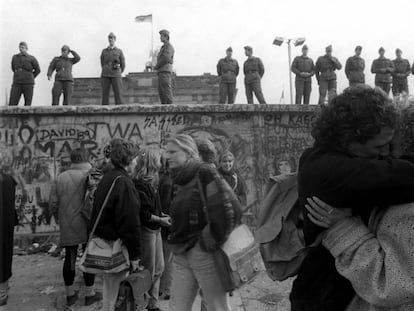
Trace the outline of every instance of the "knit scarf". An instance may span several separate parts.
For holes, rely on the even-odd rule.
[[[173,183],[178,185],[182,185],[186,184],[193,179],[200,167],[202,163],[200,161],[192,159],[189,159],[184,166],[177,168],[171,169],[171,177],[173,181]]]

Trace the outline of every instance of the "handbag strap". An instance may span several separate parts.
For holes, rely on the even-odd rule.
[[[92,230],[89,237],[88,243],[90,242],[93,236],[97,226],[102,214],[105,207],[109,199],[109,197],[115,185],[116,181],[122,177],[123,176],[117,176],[114,180],[107,194],[100,210],[95,222]]]

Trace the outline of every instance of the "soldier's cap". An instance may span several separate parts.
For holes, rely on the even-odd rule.
[[[360,50],[362,50],[362,46],[358,45],[355,47],[355,51]]]
[[[326,52],[332,52],[332,45],[328,45],[325,49]]]
[[[244,46],[244,49],[247,50],[252,51],[253,50],[251,46]]]
[[[160,35],[164,35],[169,36],[170,34],[168,30],[164,29],[162,30],[160,30],[159,33]]]
[[[304,46],[303,44],[302,50],[308,50],[308,46],[305,44]]]
[[[397,48],[395,52],[396,53],[402,53],[402,50],[398,48]]]
[[[226,50],[226,52],[233,52],[233,51],[232,47],[228,47]]]
[[[70,51],[70,49],[68,45],[63,45],[61,49],[62,51],[66,50]]]
[[[116,39],[116,37],[114,33],[112,32],[111,31],[108,35],[108,38],[112,38]]]
[[[28,48],[28,46],[26,42],[25,41],[21,41],[19,44],[19,46],[25,46],[26,48],[27,50]]]
[[[385,52],[385,49],[382,47],[380,47],[378,51],[379,52]]]

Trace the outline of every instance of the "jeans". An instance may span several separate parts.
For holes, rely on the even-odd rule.
[[[73,89],[73,82],[71,81],[59,81],[59,80],[54,82],[54,85],[52,89],[52,105],[59,105],[59,100],[62,93],[63,93],[64,100],[63,101],[63,105],[69,105],[71,104],[71,100]]]
[[[215,267],[213,256],[211,253],[206,252],[200,248],[198,242],[193,248],[182,254],[175,254],[173,259],[174,265],[172,276],[171,297],[169,311],[191,311],[196,295],[201,287],[203,298],[206,302],[208,311],[231,311],[229,303],[228,296],[222,285]]]
[[[328,92],[328,104],[332,99],[332,98],[336,96],[337,81],[335,80],[322,80],[322,78],[319,82],[319,93],[320,95],[318,104],[322,106],[325,102],[326,95]]]
[[[21,95],[23,95],[25,103],[23,104],[26,106],[31,106],[33,95],[33,91],[34,85],[32,84],[13,84],[11,90],[9,102],[10,107],[11,106],[17,106],[19,102]]]
[[[161,104],[171,104],[173,103],[172,82],[172,73],[168,72],[159,72],[158,75],[158,88]]]
[[[101,78],[102,90],[102,105],[108,105],[109,103],[109,98],[110,88],[112,84],[112,86],[115,100],[115,105],[119,105],[123,104],[122,99],[122,78],[120,77],[103,77]]]
[[[166,295],[170,295],[171,281],[171,277],[173,266],[173,254],[169,245],[166,240],[162,241],[164,260],[164,270],[161,277],[160,282],[160,292]]]
[[[302,96],[303,98],[303,102],[305,105],[309,105],[310,96],[311,92],[311,86],[312,82],[310,81],[297,80],[295,81],[296,95],[295,104],[297,105],[301,104]]]
[[[236,83],[232,83],[220,82],[219,87],[219,102],[220,104],[224,104],[226,103],[226,99],[228,99],[228,104],[233,104],[234,102],[235,97]]]
[[[128,273],[126,270],[118,273],[103,274],[103,301],[101,311],[115,311],[115,306],[119,290],[120,283],[125,279]]]
[[[0,307],[3,306],[5,306],[7,304],[8,296],[8,281],[4,281],[6,282],[0,283]]]
[[[161,230],[152,230],[144,226],[143,226],[141,230],[141,237],[143,253],[142,263],[144,267],[150,271],[152,278],[152,286],[148,292],[149,298],[148,304],[148,308],[156,308],[158,304],[160,281],[161,276],[164,269],[164,261],[162,245]]]
[[[264,97],[262,92],[261,83],[260,81],[254,81],[256,82],[246,83],[245,84],[245,90],[248,104],[253,104],[253,92],[260,104],[266,104]]]

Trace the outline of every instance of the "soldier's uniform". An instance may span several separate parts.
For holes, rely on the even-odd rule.
[[[394,72],[395,68],[393,62],[389,59],[384,57],[380,57],[374,60],[371,67],[371,72],[375,74],[375,85],[379,87],[384,90],[387,94],[389,94],[391,86],[392,80],[392,76],[390,75]]]
[[[119,105],[123,103],[122,98],[122,73],[125,69],[125,58],[122,50],[114,46],[115,47],[108,47],[102,50],[101,57],[102,75],[101,73],[102,91],[102,105],[109,105],[109,98],[110,86],[112,85],[116,105]],[[112,36],[115,38],[115,34],[110,33],[108,37]]]
[[[226,57],[221,59],[220,59],[217,65],[217,73],[220,78],[219,91],[219,103],[224,104],[226,101],[226,97],[228,100],[228,104],[234,104],[236,85],[236,79],[239,73],[239,66],[237,60],[230,58]]]
[[[332,56],[325,55],[319,57],[316,63],[315,68],[315,72],[319,85],[319,95],[320,93],[318,104],[322,105],[325,101],[326,95],[328,92],[328,102],[330,102],[333,97],[336,96],[337,78],[335,70],[341,70],[342,66],[338,59]],[[327,52],[331,47],[330,45],[326,48]]]
[[[158,79],[158,88],[161,104],[173,104],[172,81],[172,67],[174,56],[174,49],[170,42],[164,43],[159,52],[157,58],[157,63],[155,67],[157,71]],[[158,33],[163,34],[170,36],[168,30],[162,30]]]
[[[408,94],[409,91],[407,78],[410,74],[411,67],[409,61],[406,59],[401,58],[397,58],[392,61],[394,65],[395,69],[393,73],[392,74],[392,92],[394,96],[395,96],[404,92]]]
[[[345,71],[346,77],[348,78],[350,86],[354,86],[360,84],[364,84],[365,82],[365,76],[364,72],[365,68],[365,61],[362,57],[355,55],[350,57],[349,57],[346,62]]]
[[[72,74],[72,66],[80,61],[80,57],[75,51],[71,50],[71,52],[74,57],[64,57],[62,56],[54,57],[49,66],[47,74],[48,77],[52,75],[53,71],[56,70],[55,80],[54,85],[52,89],[52,105],[58,105],[60,96],[63,93],[64,98],[63,105],[70,105],[71,101],[74,80]]]
[[[264,66],[260,58],[251,56],[244,62],[243,70],[245,75],[245,90],[248,104],[253,104],[253,92],[260,104],[266,104],[262,91],[261,86],[261,79],[264,74]],[[251,47],[246,46],[245,49],[249,49],[252,50]]]
[[[33,90],[35,82],[34,80],[40,72],[40,68],[38,62],[34,56],[30,55],[26,52],[25,52],[14,55],[12,58],[11,68],[14,73],[9,102],[9,105],[12,106],[18,105],[21,95],[23,95],[25,101],[24,106],[30,106],[32,101],[33,95]],[[21,42],[20,45],[25,45],[27,49],[27,45],[25,42]]]
[[[296,76],[295,80],[296,96],[295,104],[297,105],[301,104],[302,97],[304,98],[303,103],[308,106],[310,98],[312,81],[311,78],[315,73],[315,68],[313,60],[307,56],[300,55],[302,56],[296,56],[292,63],[291,70]]]

